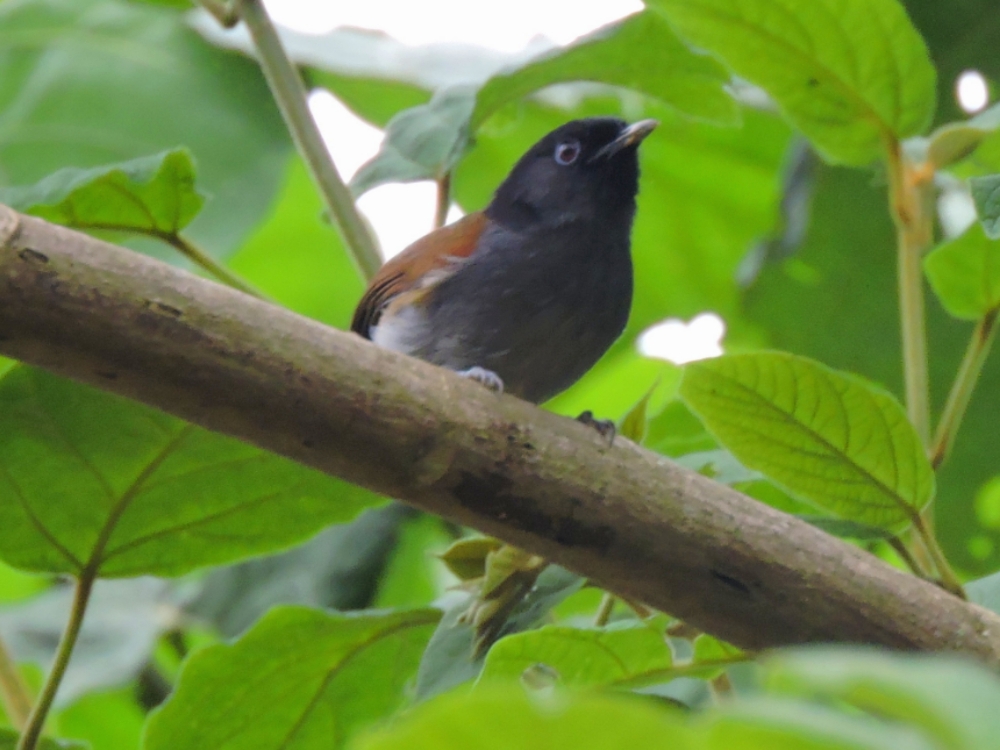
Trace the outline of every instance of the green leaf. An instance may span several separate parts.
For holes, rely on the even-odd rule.
[[[995,174],[981,177],[974,177],[970,179],[970,186],[982,227],[989,238],[993,240],[1000,240],[1000,175]]]
[[[672,653],[663,632],[643,623],[628,622],[601,629],[586,629],[561,626],[550,626],[505,637],[491,648],[485,661],[480,683],[495,680],[517,680],[529,670],[541,665],[556,676],[560,685],[581,688],[612,685],[631,680],[647,672],[666,670],[672,665]]]
[[[704,747],[713,750],[841,750],[940,750],[940,746],[934,744],[910,727],[884,722],[863,714],[850,714],[836,708],[787,698],[755,696],[736,702],[729,702],[717,711],[706,713],[700,723],[705,733]]]
[[[191,155],[186,149],[178,149],[125,162],[87,169],[66,168],[55,172],[34,185],[0,190],[0,202],[19,210],[59,224],[79,229],[110,229],[157,235],[171,235],[177,233],[191,222],[201,209],[205,199],[195,187],[195,170]]]
[[[217,257],[231,252],[268,209],[292,145],[255,60],[214,48],[187,25],[186,15],[173,9],[116,0],[77,0],[71,3],[0,3],[0,26],[14,43],[4,45],[0,60],[0,107],[3,136],[0,140],[1,184],[27,186],[66,166],[85,168],[116,163],[183,146],[190,150],[198,164],[199,184],[212,199],[188,230],[189,238]]]
[[[668,403],[661,412],[649,421],[645,446],[667,456],[678,457],[689,455],[709,455],[719,448],[718,443],[706,430],[702,423],[681,400],[677,399]]]
[[[494,685],[470,692],[455,692],[419,706],[397,723],[352,745],[353,750],[411,750],[418,747],[439,750],[613,750],[629,748],[684,750],[694,746],[688,744],[688,732],[677,715],[648,702],[600,694],[560,694],[550,701],[534,700],[517,685]]]
[[[439,572],[440,565],[435,558],[434,552],[444,549],[453,538],[439,517],[420,513],[399,527],[393,550],[381,573],[374,606],[380,608],[394,608],[427,606],[443,594],[445,585]]]
[[[426,104],[431,97],[430,92],[416,85],[396,80],[389,80],[372,76],[360,76],[344,74],[314,68],[307,71],[311,84],[327,88],[341,102],[356,115],[379,128],[384,128],[394,115],[406,109]],[[348,31],[342,27],[339,31]]]
[[[355,307],[364,290],[364,285],[346,252],[336,229],[323,219],[324,205],[300,157],[289,161],[283,188],[269,218],[261,224],[229,262],[232,269],[278,302],[302,314],[343,329],[348,328]]]
[[[136,688],[131,686],[85,696],[54,716],[60,733],[82,738],[95,750],[131,750],[139,747],[145,714],[136,699]]]
[[[774,691],[841,701],[879,717],[919,727],[935,740],[935,746],[958,750],[974,750],[995,746],[1000,733],[1000,718],[995,709],[1000,702],[1000,681],[994,673],[974,662],[941,655],[919,655],[907,656],[868,649],[846,649],[842,647],[813,647],[776,652],[764,662],[769,687]]]
[[[389,121],[379,153],[361,167],[352,179],[349,186],[356,198],[377,186],[390,182],[405,182],[439,178],[449,172],[464,152],[469,136],[468,123],[475,101],[474,87],[459,85],[438,91],[428,103],[403,111]]]
[[[504,544],[498,540],[491,537],[475,536],[456,540],[439,557],[453,575],[463,581],[485,577],[487,558],[489,554],[497,551]]]
[[[641,12],[589,34],[566,47],[549,51],[521,66],[495,75],[479,91],[470,126],[474,129],[504,104],[556,83],[572,81],[592,81],[622,86],[660,99],[691,115],[716,123],[734,124],[739,120],[735,101],[722,88],[729,80],[728,72],[711,58],[692,52],[656,13]]]
[[[8,372],[0,381],[0,554],[7,562],[29,570],[77,574],[87,565],[97,565],[102,576],[172,575],[285,547],[311,536],[328,524],[346,520],[377,499],[371,494],[238,441],[203,430],[149,408],[21,366]]]
[[[927,157],[935,169],[942,169],[963,160],[975,152],[977,148],[1000,129],[1000,105],[994,105],[966,121],[946,124],[938,128],[926,139],[916,139],[924,144]]]
[[[974,223],[962,235],[939,246],[924,259],[924,270],[936,294],[950,314],[961,319],[977,320],[1000,305],[1000,242],[989,239],[980,223]]]
[[[857,377],[838,372],[806,358],[774,351],[721,357],[688,364],[681,386],[681,396],[725,447],[747,467],[758,470],[806,500],[846,518],[892,529],[906,525],[930,502],[934,492],[934,475],[917,436],[895,398]]]
[[[446,611],[423,656],[417,676],[416,698],[422,701],[475,678],[481,671],[483,660],[474,656],[476,635],[473,625],[464,617],[473,601],[472,596],[457,601]],[[514,608],[508,617],[502,632],[509,635],[523,630],[535,624],[563,600],[583,588],[585,580],[559,566],[549,565],[539,576],[533,587]]]
[[[656,381],[639,400],[624,416],[620,421],[618,430],[621,435],[638,444],[642,444],[646,434],[649,404],[660,383]]]
[[[234,644],[214,645],[193,654],[184,667],[174,694],[147,722],[143,750],[231,750],[247,748],[342,748],[353,733],[392,713],[402,703],[405,690],[440,614],[437,610],[417,610],[394,613],[361,612],[335,615],[300,607],[275,608]]]
[[[38,750],[89,750],[90,745],[84,742],[68,740],[55,740],[48,738],[42,738],[37,745]],[[15,750],[18,743],[19,734],[11,729],[0,727],[0,750]]]
[[[802,520],[834,536],[862,541],[886,540],[893,535],[885,529],[851,520],[808,514],[794,514]]]
[[[304,543],[277,554],[254,558],[234,565],[213,569],[201,580],[198,595],[185,602],[184,611],[196,621],[210,627],[224,638],[233,638],[243,633],[275,605],[297,605],[339,610],[370,608],[402,524],[417,512],[394,502],[380,507],[367,509],[349,522],[331,526]]]
[[[739,75],[764,88],[828,161],[863,166],[879,158],[887,138],[899,139],[922,133],[934,114],[936,77],[925,44],[897,0],[814,0],[806,4],[795,0],[651,0],[650,7],[665,14],[674,26],[694,44],[718,55]]]

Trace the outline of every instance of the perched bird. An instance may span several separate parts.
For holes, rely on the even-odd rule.
[[[637,146],[658,124],[650,119],[630,125],[613,117],[574,120],[547,134],[520,159],[484,211],[473,213],[420,239],[383,266],[372,281],[356,309],[351,329],[378,344],[453,370],[531,402],[540,403],[568,388],[590,369],[619,336],[628,321],[633,285],[630,241],[639,176]]]

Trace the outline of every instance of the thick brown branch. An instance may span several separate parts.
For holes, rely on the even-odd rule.
[[[130,251],[0,208],[0,353],[135,399],[486,532],[591,577],[618,594],[673,613],[698,627],[749,649],[812,641],[859,641],[900,648],[963,651],[1000,664],[1000,619],[929,584],[890,568],[867,553],[619,438],[612,448],[591,429],[508,396],[501,397],[448,372],[394,353]]]

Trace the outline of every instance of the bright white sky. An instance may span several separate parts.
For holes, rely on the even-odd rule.
[[[305,33],[323,34],[343,25],[384,31],[404,43],[415,45],[439,42],[462,42],[509,52],[518,52],[540,35],[560,45],[643,8],[640,0],[506,0],[502,4],[462,0],[358,0],[349,3],[332,0],[264,0],[275,23]],[[373,224],[386,256],[394,255],[431,229],[436,190],[432,183],[386,185],[372,190],[360,199],[359,206]],[[383,133],[355,117],[327,92],[314,92],[309,101],[341,175],[348,181],[358,167],[377,153]],[[719,344],[724,331],[723,321],[709,312],[688,325],[677,319],[650,330],[639,343],[643,353],[679,363],[722,353]],[[449,216],[449,222],[459,216],[457,206]]]

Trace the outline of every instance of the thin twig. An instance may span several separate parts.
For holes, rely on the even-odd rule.
[[[200,5],[208,12],[225,28],[231,28],[239,22],[239,15],[235,4],[235,0],[197,0]]]
[[[908,164],[897,140],[892,140],[887,147],[890,190],[890,207],[896,227],[898,260],[898,284],[907,415],[924,445],[929,441],[930,425],[928,360],[922,269],[921,259],[932,240],[932,219],[929,180],[924,179],[922,171]]]
[[[180,234],[165,233],[153,235],[173,247],[192,262],[223,283],[258,299],[268,299],[264,294],[233,273]]]
[[[945,461],[950,452],[983,367],[988,357],[997,329],[997,318],[1000,310],[991,310],[976,325],[950,392],[937,429],[930,453],[931,465],[936,469]]]
[[[963,599],[967,598],[962,586],[947,560],[933,532],[928,526],[922,514],[915,514],[913,521],[914,529],[924,543],[941,578],[940,585],[948,591]]]
[[[594,619],[594,627],[604,627],[608,622],[614,607],[617,600],[615,596],[608,592],[604,592],[600,605]]]
[[[363,277],[369,280],[382,264],[375,239],[357,210],[351,195],[336,169],[308,107],[306,92],[301,79],[286,53],[261,0],[240,0],[241,16],[253,39],[263,73],[299,152],[304,159],[339,229],[349,254]]]
[[[635,689],[663,683],[677,678],[700,674],[707,670],[726,667],[751,661],[758,656],[753,652],[742,652],[735,655],[716,659],[697,661],[692,661],[673,665],[669,667],[631,676],[612,683],[613,687],[621,689]]]
[[[437,187],[436,206],[434,224],[434,228],[439,228],[444,226],[447,220],[447,216],[450,206],[450,197],[451,173],[449,172],[439,178],[436,182]]]
[[[23,729],[29,717],[33,701],[31,693],[10,653],[2,639],[0,639],[0,697],[4,709],[12,725],[19,731]]]
[[[924,568],[911,553],[902,539],[893,535],[886,540],[892,548],[912,572],[922,578],[930,580],[931,576],[930,572]]]
[[[68,623],[57,648],[55,659],[38,700],[32,710],[24,731],[15,750],[34,750],[40,737],[46,719],[68,664],[82,625],[87,605],[97,572],[88,568],[81,575],[76,584]]]

